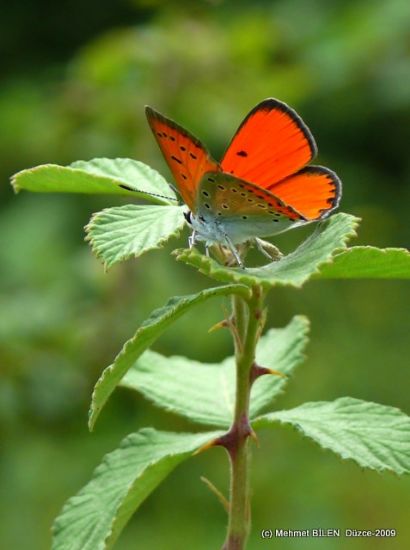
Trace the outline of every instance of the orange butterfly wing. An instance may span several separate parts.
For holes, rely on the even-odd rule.
[[[326,217],[337,207],[340,201],[342,184],[337,175],[332,171],[324,167],[318,166],[307,166],[298,172],[278,182],[268,186],[265,188],[287,204],[290,205],[307,219],[311,221]]]
[[[214,161],[206,149],[197,138],[174,122],[149,107],[146,107],[146,115],[150,126],[167,163],[175,179],[179,191],[184,201],[193,213],[196,210],[195,203],[198,185],[202,177],[205,172],[221,170],[218,163]]]
[[[314,139],[309,130],[296,112],[284,103],[274,99],[266,99],[256,106],[247,116],[239,127],[226,151],[221,164],[223,171],[230,173],[241,179],[251,182],[261,187],[267,188],[271,185],[294,173],[307,164],[317,154],[317,149]]]

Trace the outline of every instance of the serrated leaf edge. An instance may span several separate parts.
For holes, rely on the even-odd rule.
[[[89,481],[79,492],[68,499],[53,523],[51,530],[53,538],[58,527],[58,524],[65,511],[71,507],[70,501],[78,496],[87,484],[99,477],[102,469],[103,472],[108,466],[109,461],[112,454],[130,446],[132,437],[139,436],[146,438],[148,434],[159,433],[155,428],[149,427],[145,427],[136,432],[129,434],[122,440],[117,448],[105,454],[101,462],[93,471]],[[144,475],[152,468],[159,465],[165,460],[179,454],[189,454],[194,455],[196,450],[183,453],[171,452],[158,460],[153,459],[147,463],[145,467],[140,473],[132,482],[128,484],[128,488],[123,497],[122,501],[116,510],[115,515],[110,523],[109,530],[104,538],[102,550],[107,550],[113,545],[117,538],[109,540],[113,533],[114,526],[123,504],[125,502],[135,486]],[[224,433],[221,431],[209,431],[210,440]],[[168,432],[168,434],[183,435],[188,435],[188,434],[176,432]],[[177,463],[171,471],[179,465]]]
[[[138,387],[125,384],[120,381],[119,386],[136,393],[157,408],[171,413],[181,418],[185,418],[199,426],[207,426],[217,428],[229,428],[232,422],[232,416],[227,416],[225,421],[218,421],[211,417],[208,422],[197,420],[165,403],[159,404],[151,395],[147,395]],[[309,333],[311,324],[308,318],[304,315],[296,315],[283,327],[276,327],[269,330],[287,330],[293,323],[298,323],[298,338],[295,345],[301,348],[295,359],[296,364],[295,368],[302,364],[306,358],[305,349],[309,341]],[[287,378],[280,388],[271,394],[270,403],[265,405],[252,415],[249,419],[252,421],[260,416],[265,409],[273,404],[280,395],[286,391],[289,382],[293,377],[293,373],[290,375],[286,375]],[[235,362],[234,356],[230,356],[217,363],[211,363],[216,370],[220,367],[223,367],[226,362],[230,361]],[[182,356],[171,356],[167,357],[163,356],[164,358],[169,359],[179,358],[184,359],[190,359]],[[234,403],[226,405],[232,405],[232,415],[233,413]],[[193,360],[196,364],[201,362]],[[263,336],[267,336],[268,332]],[[251,395],[251,403],[252,401],[252,393]]]
[[[205,296],[205,300],[209,298],[231,294],[236,294],[249,299],[250,297],[250,291],[246,285],[231,283],[232,284],[222,285],[218,287],[209,288],[199,292],[194,295],[176,296],[169,299],[165,305],[152,311],[150,315],[138,328],[132,337],[125,342],[119,353],[115,357],[113,362],[103,370],[94,387],[91,398],[91,403],[89,411],[89,419],[88,423],[89,429],[91,432],[102,409],[112,392],[108,396],[101,406],[97,407],[95,405],[96,394],[100,386],[113,370],[116,362],[120,357],[127,353],[127,349],[131,346],[140,335],[144,328],[151,326],[149,322],[156,312],[171,306],[180,299],[191,299],[195,302],[191,305],[195,305],[196,298],[200,302],[202,302],[201,297]],[[229,288],[229,292],[224,292],[223,289],[227,290]],[[158,340],[155,337],[154,341]]]
[[[236,268],[231,268],[227,272],[225,267],[197,251],[192,254],[190,249],[175,249],[172,254],[176,257],[176,260],[196,268],[203,274],[221,282],[242,284],[252,286],[256,284],[260,285],[265,289],[269,289],[276,286],[300,288],[309,280],[320,273],[320,269],[325,265],[333,263],[334,257],[347,249],[346,244],[350,239],[357,236],[356,230],[361,219],[355,216],[349,215],[352,220],[352,228],[343,235],[341,245],[334,249],[330,255],[329,259],[321,261],[312,272],[299,283],[288,281],[275,280],[271,282],[268,280],[250,275],[246,277],[246,269]],[[195,260],[191,262],[185,260],[191,256]],[[296,249],[288,255],[295,253],[299,249]],[[214,262],[219,267],[213,267]],[[231,269],[237,269],[236,273]],[[270,264],[265,264],[263,268]]]
[[[151,246],[140,253],[130,253],[124,256],[119,260],[109,262],[103,259],[102,254],[98,251],[93,238],[91,235],[91,231],[98,221],[99,216],[103,215],[114,207],[108,207],[100,211],[93,213],[88,223],[84,227],[86,235],[84,238],[85,242],[90,243],[91,249],[96,258],[101,261],[106,272],[114,265],[128,260],[131,258],[137,258],[149,251],[162,248],[171,238],[179,237],[185,225],[185,220],[181,215],[181,223],[180,227],[173,231],[166,237],[161,238],[155,245]],[[159,206],[180,208],[180,206],[175,205],[157,205],[154,206]],[[145,206],[149,208],[152,205],[138,205],[141,207]]]
[[[378,473],[388,472],[399,476],[410,473],[410,469],[408,470],[397,471],[387,467],[380,467],[364,466],[361,464],[354,458],[343,452],[336,452],[329,446],[318,441],[305,432],[299,424],[277,418],[272,417],[268,420],[272,425],[276,423],[279,426],[287,426],[301,434],[304,438],[317,445],[326,451],[330,451],[334,455],[343,461],[352,461],[363,470],[367,469],[375,471]],[[251,421],[252,427],[256,430],[260,428],[271,427],[264,422],[262,426],[258,426],[258,421],[266,421],[266,416],[278,413],[291,411],[293,409],[286,409],[282,411],[278,410],[270,413],[266,413],[256,418]],[[367,401],[347,396],[343,396],[333,400],[336,401],[347,399],[355,399],[364,403],[387,407],[409,418],[400,408],[389,405],[384,405],[371,401]],[[302,403],[301,407],[309,403],[321,404],[322,403],[332,403],[327,401],[318,401],[316,402],[310,402]]]
[[[91,171],[72,167],[72,165],[62,165],[51,163],[45,163],[34,167],[22,170],[12,175],[10,179],[11,184],[15,193],[19,193],[23,188],[18,185],[18,179],[23,175],[32,173],[44,168],[51,168],[78,173],[94,178],[104,179],[114,185],[118,187],[120,183],[127,183],[126,181],[120,178],[118,179],[112,176],[95,173]],[[164,199],[159,200],[154,194],[151,194],[142,190],[128,190],[120,187],[121,191],[117,195],[136,197],[135,193],[139,193],[138,198],[145,200],[147,200],[159,205],[168,205],[172,206],[174,202],[164,202]],[[96,157],[87,161],[82,160],[74,161],[78,162],[90,163],[94,161],[103,160],[110,160],[115,161],[130,160],[139,164],[142,164],[153,172],[155,172],[168,183],[158,171],[151,167],[139,161],[122,157],[116,157],[113,159],[106,159],[103,157]]]

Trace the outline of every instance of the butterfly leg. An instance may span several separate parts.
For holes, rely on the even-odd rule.
[[[237,250],[228,236],[225,233],[225,240],[227,248],[230,250],[236,261],[239,266],[243,269],[245,269],[244,265]]]
[[[188,240],[189,249],[192,249],[195,244],[196,240],[196,232],[194,229],[192,233],[189,237]]]

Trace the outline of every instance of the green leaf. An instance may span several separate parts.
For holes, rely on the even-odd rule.
[[[169,326],[190,309],[196,305],[214,296],[227,296],[233,293],[249,299],[249,289],[242,285],[228,285],[212,288],[191,295],[171,298],[164,307],[154,310],[150,316],[140,327],[132,338],[126,342],[121,351],[115,359],[113,364],[106,368],[97,382],[93,392],[89,416],[89,426],[92,431],[99,413],[113,391],[127,371],[140,356]]]
[[[175,204],[176,198],[175,194],[164,178],[157,172],[148,166],[140,162],[125,158],[110,159],[100,158],[87,161],[78,161],[68,166],[62,166],[50,164],[42,165],[19,172],[12,177],[12,184],[16,192],[22,189],[35,192],[52,192],[125,195],[148,200],[161,204]],[[123,188],[124,185],[130,187],[132,191]],[[161,197],[151,195],[163,195]]]
[[[406,279],[410,278],[410,253],[407,249],[399,248],[391,248],[381,249],[369,246],[356,246],[348,249],[335,256],[332,263],[326,264],[321,267],[320,272],[314,278],[363,278]]]
[[[95,471],[91,480],[78,494],[68,500],[53,526],[53,550],[103,550],[111,547],[132,515],[140,505],[177,465],[188,458],[203,445],[222,434],[218,432],[212,432],[195,434],[158,432],[153,429],[144,429],[125,438],[118,449],[107,455]]]
[[[335,253],[346,247],[347,240],[355,235],[355,229],[358,225],[359,219],[347,214],[340,213],[332,216],[322,224],[321,229],[317,230],[293,252],[282,258],[260,267],[243,269],[224,267],[211,258],[202,255],[196,250],[179,249],[174,252],[178,260],[198,268],[201,272],[217,280],[225,282],[235,282],[249,285],[260,284],[264,287],[268,288],[276,285],[300,287],[315,274],[319,272],[319,268],[324,264],[331,262]]]
[[[277,422],[292,424],[304,434],[318,443],[324,448],[329,449],[346,459],[352,459],[362,466],[380,471],[389,470],[399,474],[410,472],[410,417],[406,415],[399,409],[348,397],[344,397],[332,402],[310,402],[294,409],[275,412],[260,417],[254,421],[253,427],[257,428],[271,425]]]
[[[148,349],[133,365],[122,380],[121,385],[138,391],[157,405],[168,410],[203,424],[224,427],[229,427],[233,418],[235,383],[235,363],[233,357],[227,358],[222,364],[205,364],[182,357],[165,357]],[[261,338],[257,349],[256,360],[259,365],[277,370],[289,376],[303,359],[303,349],[307,340],[308,320],[298,315],[284,328],[271,330]],[[289,378],[270,375],[264,375],[255,381],[251,395],[250,417],[254,419],[283,389]]]
[[[125,260],[130,257],[137,257],[154,248],[159,248],[170,238],[177,235],[185,224],[183,213],[184,207],[180,206],[125,205],[120,207],[113,207],[94,214],[86,228],[87,238],[90,242],[94,253],[103,260],[106,267],[110,267],[117,262]]]

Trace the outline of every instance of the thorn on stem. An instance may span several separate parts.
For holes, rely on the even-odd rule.
[[[267,374],[272,375],[279,376],[287,379],[287,375],[279,371],[272,369],[260,366],[256,363],[254,362],[250,371],[250,378],[251,384],[259,377]]]
[[[241,443],[241,441],[245,440],[249,437],[254,437],[254,432],[251,426],[250,426],[248,418],[245,416],[238,421],[236,421],[226,433],[215,440],[215,445],[223,446],[228,452],[232,457],[234,457],[238,448]]]
[[[254,431],[252,427],[251,430],[250,436],[253,440],[258,448],[260,447],[260,445],[258,437],[255,431]]]
[[[266,323],[267,315],[267,308],[263,308],[265,309],[259,310],[259,308],[255,314],[256,320],[258,321],[257,338],[258,341],[261,336]]]
[[[229,326],[228,320],[224,319],[223,320],[215,324],[208,329],[208,333],[211,333],[217,330],[224,328],[228,328]]]
[[[197,455],[215,446],[220,445],[219,440],[221,438],[217,438],[210,441],[209,441],[201,446],[192,453],[192,457],[193,456]]]
[[[216,496],[224,508],[227,513],[229,514],[229,502],[222,492],[218,490],[214,484],[209,480],[203,476],[199,477],[203,483],[204,482],[207,486]]]
[[[231,316],[226,319],[227,323],[227,325],[229,328],[233,336],[236,345],[239,352],[243,352],[243,344],[236,325],[235,320],[232,316]]]

